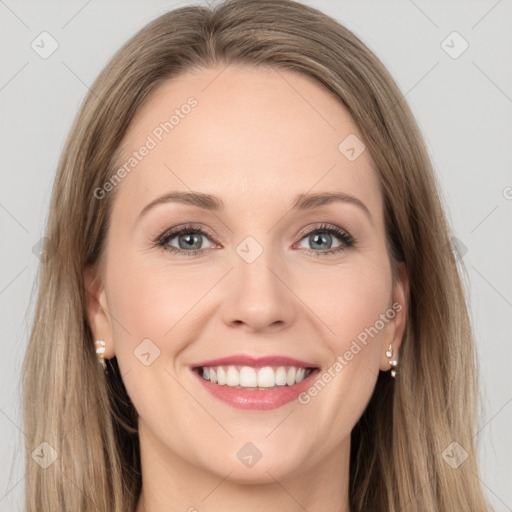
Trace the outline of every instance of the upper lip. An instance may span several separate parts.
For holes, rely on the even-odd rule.
[[[254,367],[275,366],[290,366],[306,368],[316,368],[316,365],[312,363],[284,356],[274,355],[259,357],[255,357],[247,355],[233,355],[231,356],[200,362],[192,365],[192,368],[221,366],[232,365],[250,366]]]

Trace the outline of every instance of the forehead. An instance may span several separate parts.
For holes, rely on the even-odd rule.
[[[372,160],[367,150],[355,159],[346,157],[347,144],[359,152],[362,148],[362,135],[345,108],[335,97],[313,80],[296,72],[232,64],[228,66],[192,70],[165,82],[154,91],[133,120],[123,143],[116,169],[123,165],[128,172],[119,185],[117,210],[125,204],[138,211],[157,196],[173,190],[195,190],[222,196],[228,204],[243,194],[245,205],[270,206],[275,203],[285,204],[288,199],[300,193],[334,190],[356,195],[378,214],[381,208],[380,189]]]

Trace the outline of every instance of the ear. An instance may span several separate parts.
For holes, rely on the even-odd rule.
[[[113,338],[112,324],[107,302],[105,289],[103,285],[98,271],[94,267],[88,266],[84,269],[83,275],[86,292],[86,312],[90,327],[95,341],[100,340],[105,341],[105,348],[104,359],[111,359],[115,354]]]
[[[387,371],[393,367],[389,364],[390,359],[398,361],[398,355],[405,330],[408,306],[409,290],[409,280],[404,262],[398,263],[397,277],[393,288],[392,299],[389,312],[394,312],[394,317],[390,319],[386,329],[385,336],[383,336],[380,349],[381,353],[380,370]],[[389,357],[385,354],[391,343],[393,356]]]

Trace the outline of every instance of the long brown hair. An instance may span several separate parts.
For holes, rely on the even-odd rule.
[[[128,397],[114,357],[105,375],[97,361],[91,331],[86,315],[87,292],[83,276],[85,266],[101,264],[113,194],[97,200],[93,192],[109,180],[116,168],[116,154],[136,112],[159,84],[193,68],[240,63],[296,71],[315,80],[338,98],[351,114],[376,165],[383,192],[388,245],[393,264],[404,261],[410,284],[407,325],[400,352],[400,373],[396,380],[381,371],[371,401],[352,432],[349,491],[352,511],[484,511],[488,509],[479,482],[475,449],[476,379],[474,343],[458,267],[450,245],[450,230],[442,207],[437,184],[419,129],[398,87],[376,56],[349,30],[316,9],[288,0],[231,0],[210,8],[199,6],[183,7],[160,16],[137,33],[117,52],[92,85],[75,120],[59,162],[51,200],[35,315],[23,371],[26,460],[26,511],[31,512],[134,511],[141,488],[141,475],[136,412]],[[43,442],[48,454],[56,459],[45,469],[30,455]],[[462,463],[453,465],[454,452]]]

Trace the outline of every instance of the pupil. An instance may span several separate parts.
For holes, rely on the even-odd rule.
[[[182,235],[179,240],[180,242],[180,248],[185,248],[200,249],[201,245],[201,241],[198,235],[189,233],[189,234]],[[182,247],[181,241],[185,240],[186,247]]]
[[[317,234],[313,235],[313,241],[312,245],[313,247],[316,245],[320,245],[323,243],[328,243],[329,247],[317,247],[315,248],[326,249],[330,248],[331,235],[327,233],[323,233],[325,234]]]

